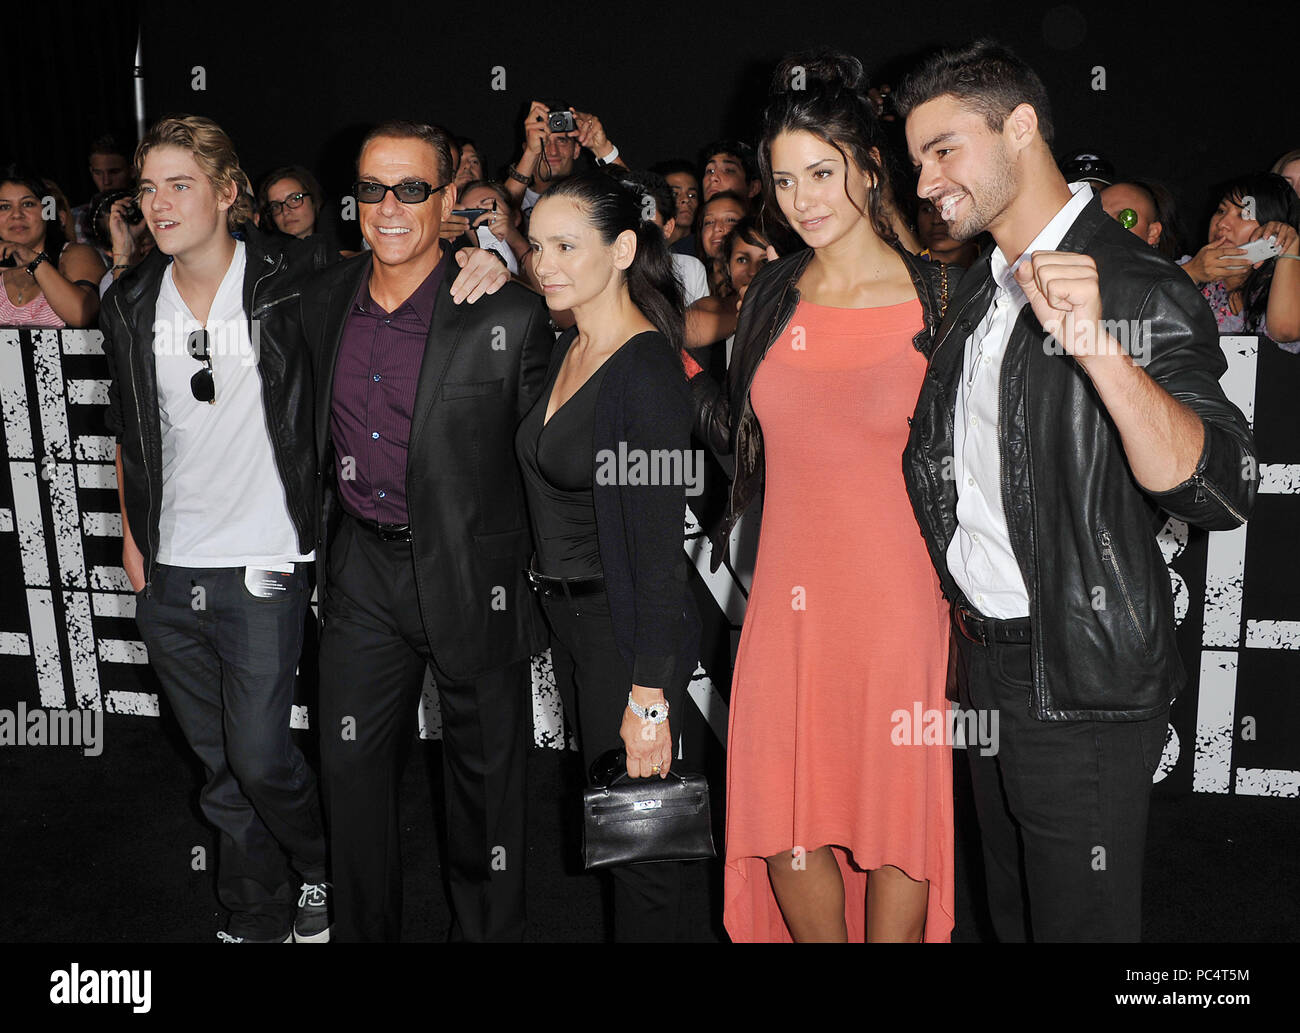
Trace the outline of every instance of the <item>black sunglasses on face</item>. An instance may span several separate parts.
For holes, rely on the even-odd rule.
[[[431,195],[444,189],[450,183],[445,183],[435,188],[425,181],[411,180],[392,185],[387,185],[372,181],[359,181],[354,184],[354,193],[358,201],[368,204],[381,203],[388,192],[392,191],[397,200],[404,204],[416,204],[425,202]]]
[[[303,203],[304,199],[308,196],[305,192],[299,192],[286,196],[283,201],[269,201],[267,205],[267,209],[272,216],[279,215],[284,208],[295,209],[299,208]]]
[[[187,348],[190,355],[198,361],[205,363],[205,367],[196,372],[191,379],[190,384],[192,394],[196,400],[215,405],[215,386],[211,358],[209,351],[209,339],[206,329],[199,329],[192,332],[187,341]]]

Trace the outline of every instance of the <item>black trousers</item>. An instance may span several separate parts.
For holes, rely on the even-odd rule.
[[[441,711],[449,874],[454,940],[481,941],[521,940],[524,928],[525,770],[531,713],[529,661],[508,664],[467,683],[450,680],[438,669],[421,622],[410,543],[381,541],[346,517],[329,554],[329,580],[320,655],[320,698],[321,758],[335,904],[334,938],[340,941],[398,941],[401,932],[402,872],[397,804],[402,748],[417,730],[417,705],[427,667],[434,671]]]
[[[315,777],[292,738],[290,724],[295,674],[301,651],[308,597],[305,565],[299,564],[285,593],[268,599],[254,597],[244,585],[244,568],[184,568],[158,565],[149,596],[137,594],[136,621],[153,667],[188,743],[204,764],[208,779],[200,794],[201,811],[218,830],[217,889],[220,902],[231,912],[228,933],[257,940],[282,939],[292,928],[298,896],[285,855],[303,882],[317,883],[325,879],[325,846]]]
[[[562,589],[548,588],[539,593],[552,631],[551,654],[557,685],[569,720],[576,723],[585,772],[602,753],[624,746],[619,732],[632,683],[632,669],[616,646],[607,598],[603,592],[567,599]],[[657,862],[619,866],[607,870],[613,881],[614,938],[618,942],[673,942],[680,938],[680,913],[683,875],[681,862]],[[663,691],[669,706],[669,723],[673,736],[673,767],[678,765],[682,708],[696,661],[693,655],[683,655],[672,684]]]
[[[993,928],[1001,942],[1137,942],[1141,932],[1141,888],[1150,794],[1166,738],[1168,711],[1142,721],[1041,721],[1030,716],[1031,648],[1028,644],[977,644],[957,633],[961,706],[998,712],[996,753],[985,757],[977,747],[967,746]]]

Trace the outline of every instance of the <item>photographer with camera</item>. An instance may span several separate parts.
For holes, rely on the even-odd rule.
[[[89,203],[90,223],[93,244],[108,258],[109,267],[98,284],[101,299],[122,273],[138,264],[153,250],[155,242],[135,198],[135,194],[132,190],[120,189],[105,191],[95,195]]]
[[[616,146],[609,141],[600,119],[593,115],[562,104],[548,105],[534,99],[524,122],[525,144],[518,162],[508,168],[507,191],[526,219],[536,201],[554,185],[573,174],[579,153],[584,148],[589,150],[596,165],[602,167],[615,164],[627,168]]]

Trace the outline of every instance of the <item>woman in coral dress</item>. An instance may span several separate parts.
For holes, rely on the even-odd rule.
[[[748,496],[740,480],[760,470],[765,488],[757,563],[733,676],[728,751],[724,924],[733,941],[948,941],[953,925],[953,831],[950,748],[924,742],[914,719],[946,712],[948,612],[906,493],[901,460],[940,304],[939,275],[897,246],[881,190],[880,135],[857,60],[833,54],[789,58],[776,74],[760,155],[769,201],[811,249],[768,264],[745,297],[726,394],[704,401],[704,419],[717,443],[721,425],[739,460],[729,522]],[[805,89],[787,90],[794,64],[806,69]]]

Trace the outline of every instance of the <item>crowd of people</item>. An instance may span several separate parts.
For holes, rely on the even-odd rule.
[[[547,647],[587,765],[660,780],[693,758],[680,721],[702,634],[682,551],[686,482],[603,476],[609,456],[718,454],[735,466],[724,518],[711,532],[714,568],[726,557],[734,526],[762,500],[757,560],[733,676],[727,756],[724,922],[732,940],[948,941],[955,922],[951,743],[899,737],[898,713],[967,711],[1001,714],[1001,742],[969,751],[993,923],[1000,940],[1137,939],[1147,802],[1181,676],[1167,578],[1149,530],[1156,507],[1210,529],[1243,523],[1255,493],[1251,432],[1221,391],[1218,333],[1258,333],[1300,352],[1300,150],[1225,184],[1202,243],[1182,246],[1171,191],[1153,180],[1119,177],[1100,155],[1053,156],[1050,102],[1031,67],[985,40],[926,59],[896,91],[870,89],[860,62],[831,50],[789,56],[775,70],[757,144],[719,139],[698,154],[632,169],[598,117],[557,100],[529,105],[518,156],[493,180],[474,141],[418,122],[385,121],[362,142],[352,191],[363,248],[347,251],[316,176],[300,164],[274,168],[254,191],[223,128],[199,116],[163,119],[132,149],[99,139],[89,161],[98,193],[76,210],[37,175],[0,171],[0,256],[7,260],[0,324],[104,329],[128,576],[150,662],[208,778],[200,802],[222,839],[218,884],[230,942],[398,939],[403,912],[396,781],[426,671],[433,671],[442,711],[453,939],[498,940],[524,936],[524,760],[530,736],[529,657]],[[612,867],[616,939],[670,941],[681,931],[681,861]],[[288,729],[313,564],[320,616],[320,786]],[[1101,315],[1149,325],[1139,364],[1097,331]],[[885,121],[905,129],[904,155]]]

